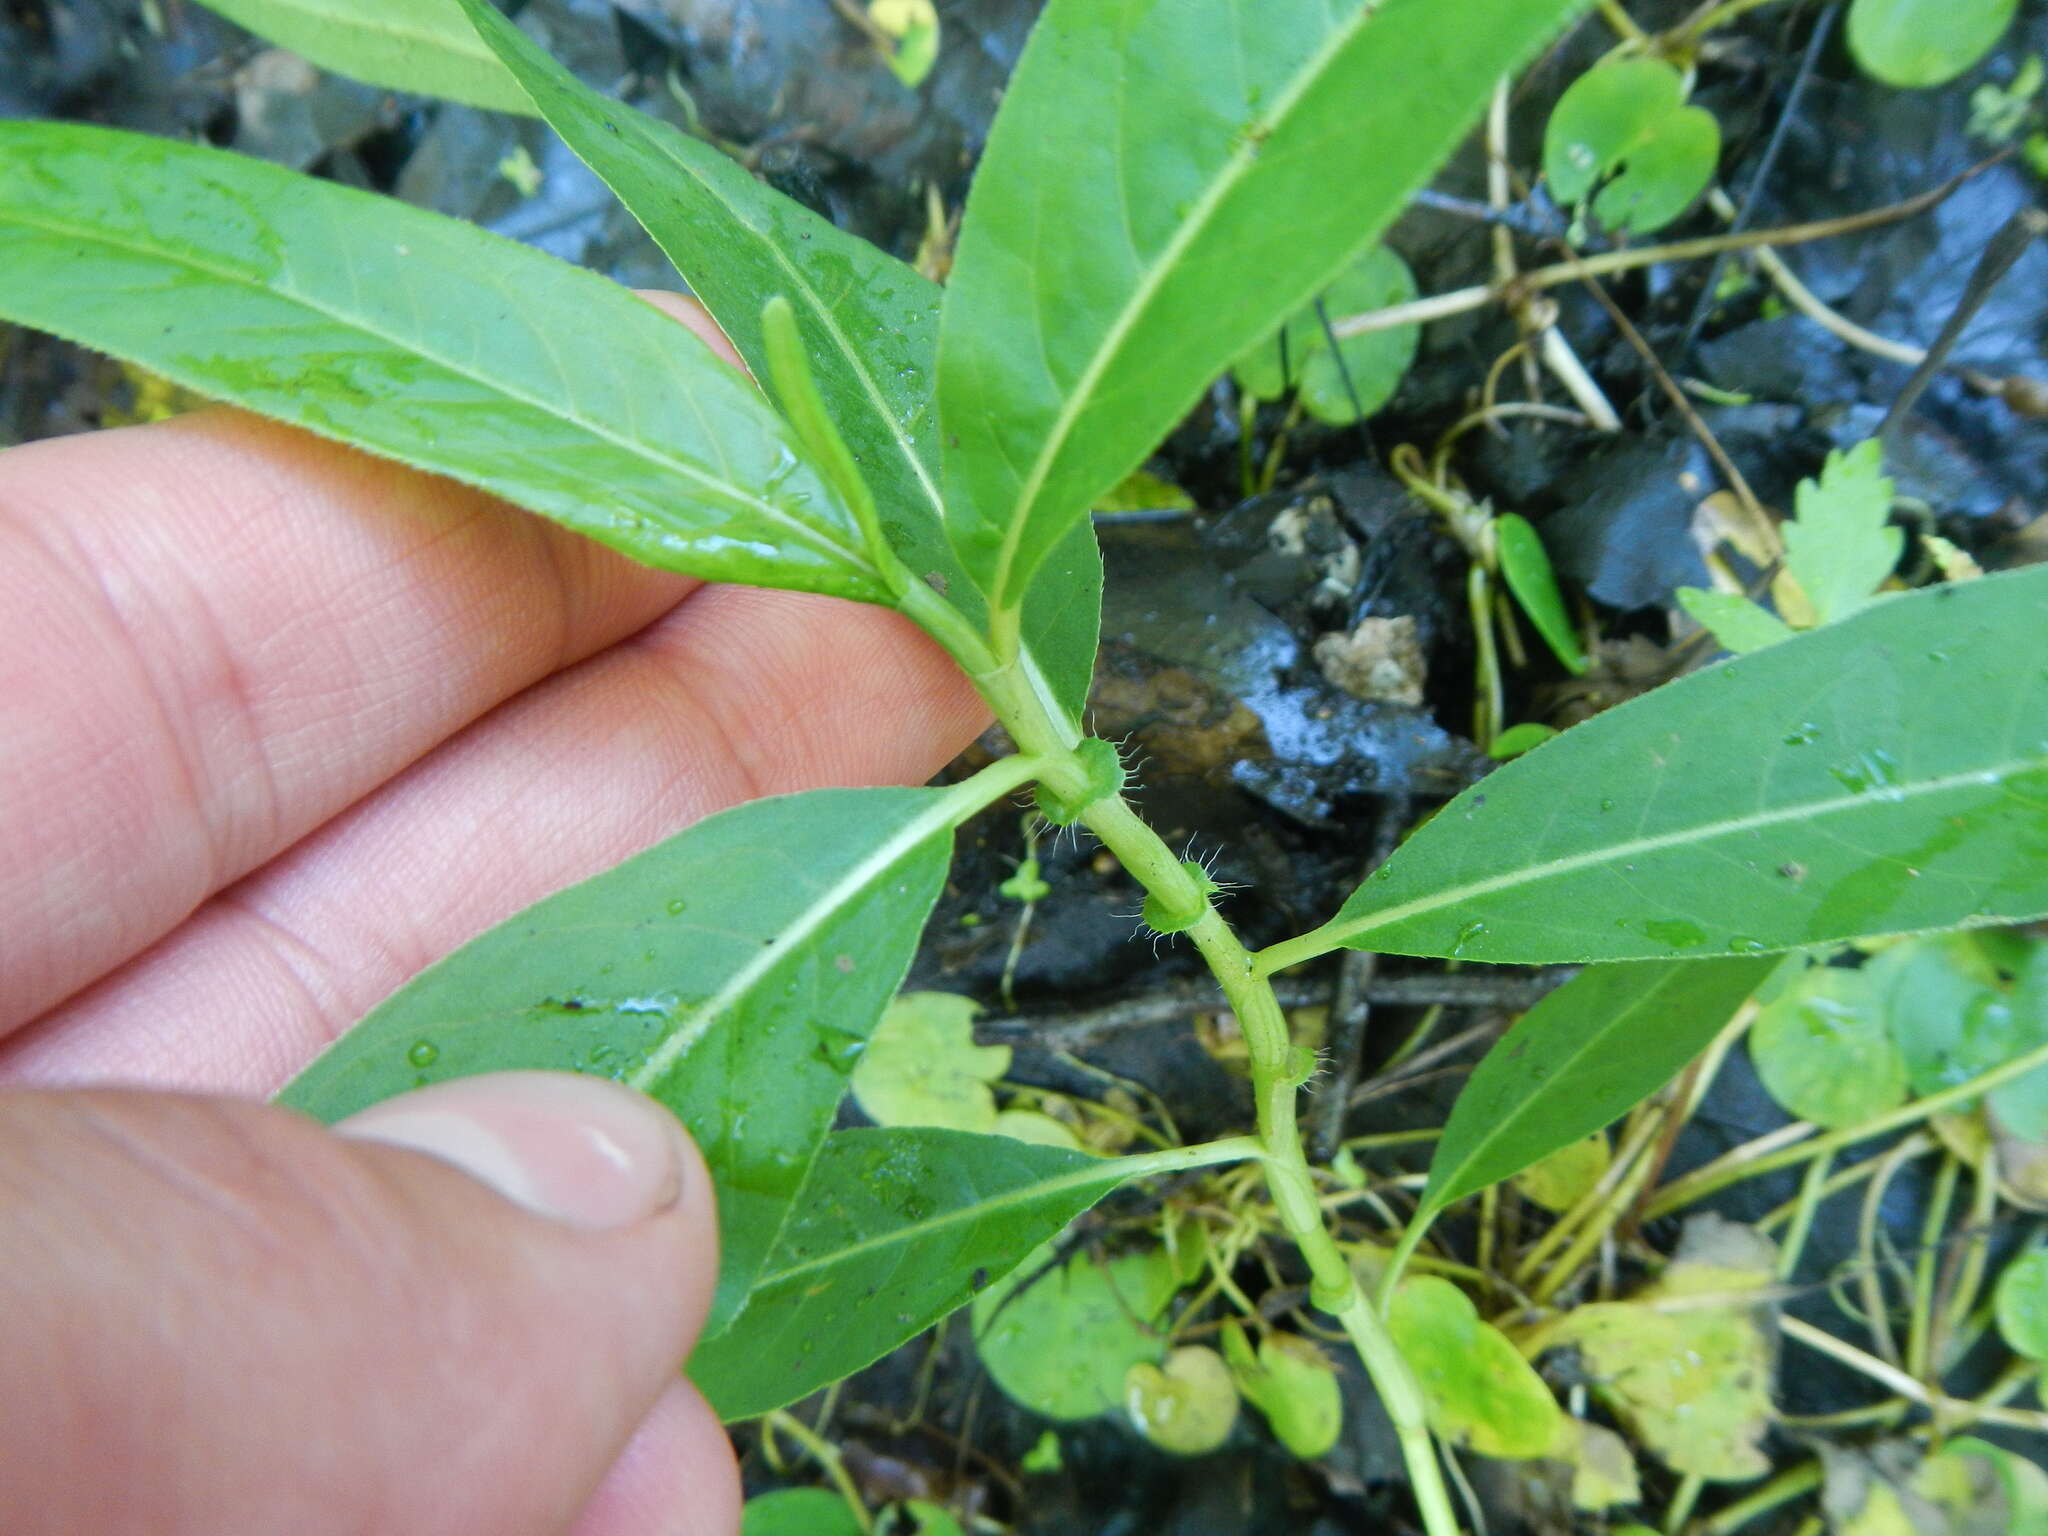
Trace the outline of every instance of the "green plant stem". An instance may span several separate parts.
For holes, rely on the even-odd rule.
[[[1678,1536],[1690,1519],[1704,1485],[1704,1479],[1698,1474],[1688,1474],[1682,1480],[1667,1508],[1662,1529],[1666,1536]]]
[[[1430,1435],[1421,1387],[1378,1314],[1360,1289],[1322,1216],[1295,1115],[1301,1075],[1284,1014],[1269,982],[1255,970],[1253,959],[1181,860],[1120,794],[1112,794],[1088,803],[1080,818],[1167,914],[1192,918],[1185,930],[1215,976],[1243,1032],[1252,1072],[1259,1152],[1275,1212],[1310,1270],[1312,1303],[1340,1321],[1369,1372],[1398,1433],[1425,1529],[1433,1536],[1454,1536],[1458,1526]],[[1018,617],[1014,609],[991,614],[991,644],[974,635],[956,611],[919,583],[901,592],[902,607],[961,662],[1049,789],[1076,802],[1089,793],[1089,777],[1069,734],[1019,667]]]
[[[2048,1044],[2044,1044],[1968,1081],[1927,1096],[1855,1126],[1847,1127],[1765,1156],[1742,1158],[1739,1150],[1667,1186],[1645,1209],[1645,1220],[1664,1215],[1743,1181],[1914,1123],[1976,1098],[2048,1064]]]
[[[1983,1284],[1997,1208],[1999,1170],[1995,1143],[1986,1146],[1975,1166],[1973,1196],[1960,1271],[1942,1309],[1936,1335],[1947,1339],[1963,1331]],[[1934,1370],[1938,1375],[1941,1363],[1937,1357]],[[1951,1358],[1960,1351],[1949,1350]]]
[[[764,1417],[762,1428],[766,1435],[786,1434],[800,1445],[824,1470],[852,1512],[861,1532],[873,1532],[874,1521],[845,1465],[840,1450],[787,1410],[774,1410]]]
[[[1780,1248],[1777,1276],[1780,1281],[1789,1281],[1795,1272],[1816,1211],[1826,1193],[1832,1157],[1824,1153],[1809,1165],[1791,1211],[1789,1228]]]
[[[1817,1489],[1822,1482],[1822,1467],[1818,1461],[1810,1461],[1780,1474],[1746,1497],[1719,1510],[1699,1527],[1702,1536],[1732,1536],[1753,1521],[1781,1505]]]
[[[1905,1363],[1908,1372],[1925,1382],[1939,1375],[1930,1371],[1941,1329],[1935,1318],[1936,1261],[1949,1215],[1960,1168],[1959,1160],[1952,1155],[1943,1157],[1920,1233],[1919,1248],[1915,1258]],[[1827,1159],[1820,1159],[1809,1170],[1807,1182],[1814,1183],[1814,1170],[1826,1168]]]

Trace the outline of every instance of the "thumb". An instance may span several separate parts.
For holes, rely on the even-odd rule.
[[[711,1411],[677,1373],[707,1309],[717,1266],[712,1190],[702,1163],[672,1118],[653,1102],[607,1081],[558,1074],[510,1073],[446,1083],[369,1109],[332,1132],[285,1110],[228,1100],[121,1091],[0,1093],[0,1413],[0,1528],[10,1533],[247,1531],[459,1533],[666,1532],[727,1536],[736,1528],[738,1492],[730,1449]]]

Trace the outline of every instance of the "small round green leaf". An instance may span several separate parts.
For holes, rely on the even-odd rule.
[[[1239,386],[1256,399],[1276,400],[1295,387],[1305,409],[1319,420],[1339,427],[1374,414],[1391,396],[1413,360],[1419,342],[1420,326],[1399,326],[1346,338],[1332,352],[1324,314],[1332,321],[1410,301],[1418,295],[1416,281],[1403,259],[1387,246],[1375,245],[1362,254],[1323,294],[1321,313],[1313,302],[1296,313],[1280,331],[1239,358],[1234,370]]]
[[[2048,1536],[2048,1473],[2032,1461],[1975,1437],[1961,1437],[1948,1441],[1939,1452],[1923,1461],[1912,1477],[1911,1488],[1950,1518],[1956,1536]]]
[[[1519,756],[1552,739],[1560,733],[1554,727],[1538,722],[1524,722],[1510,727],[1499,733],[1487,747],[1488,755],[1497,760],[1503,761]]]
[[[2018,0],[1853,0],[1847,19],[1846,38],[1851,54],[1864,71],[1882,83],[1903,88],[1932,87],[1956,78],[1981,59],[1998,42],[2015,14]]]
[[[1201,1455],[1221,1447],[1237,1420],[1238,1390],[1222,1357],[1206,1346],[1196,1345],[1174,1349],[1160,1365],[1143,1362],[1132,1365],[1126,1373],[1124,1406],[1133,1423],[1153,1445],[1177,1455]]]
[[[1880,952],[1863,968],[1881,994],[1889,1033],[1900,1050],[1914,1092],[1924,1095],[1962,1084],[2018,1056],[2048,1038],[2048,1017],[2035,1020],[2024,1000],[2008,995],[1997,962],[1973,934],[1954,934],[1904,940]]]
[[[978,1353],[999,1387],[1016,1402],[1053,1420],[1079,1420],[1108,1412],[1123,1404],[1127,1372],[1134,1363],[1157,1363],[1165,1353],[1164,1339],[1149,1325],[1161,1315],[1178,1285],[1172,1261],[1162,1248],[1101,1262],[1085,1251],[1044,1273],[1048,1250],[1042,1248],[1010,1275],[984,1289],[974,1300],[972,1314]]]
[[[1569,1426],[1547,1386],[1506,1337],[1479,1317],[1471,1301],[1451,1282],[1432,1276],[1416,1276],[1402,1282],[1389,1309],[1388,1324],[1396,1342],[1420,1381],[1432,1427],[1442,1436],[1484,1455],[1513,1459],[1539,1458],[1555,1453]]]
[[[797,1488],[770,1491],[747,1501],[742,1512],[741,1536],[863,1536],[862,1526],[843,1497],[833,1491],[817,1488]]]
[[[1649,232],[1677,218],[1702,192],[1716,169],[1720,147],[1720,127],[1710,112],[1685,104],[1683,80],[1671,65],[1652,59],[1631,59],[1596,67],[1579,78],[1561,97],[1545,131],[1544,166],[1554,198],[1571,206],[1592,198],[1592,210],[1609,229]]]
[[[1322,1457],[1334,1446],[1342,1426],[1342,1392],[1332,1363],[1314,1342],[1291,1334],[1269,1333],[1261,1341],[1255,1355],[1241,1327],[1234,1320],[1226,1324],[1222,1336],[1225,1353],[1239,1390],[1266,1418],[1276,1438],[1293,1454],[1304,1461]]]
[[[904,1520],[897,1528],[905,1536],[964,1536],[963,1528],[956,1516],[942,1506],[926,1500],[908,1499],[900,1507]]]
[[[1759,1011],[1749,1039],[1749,1051],[1768,1092],[1792,1114],[1832,1129],[1857,1124],[1903,1102],[1907,1093],[1906,1063],[1887,1032],[1877,990],[1865,973],[1817,966]]]
[[[882,1126],[925,1126],[986,1133],[996,1128],[997,1115],[990,1085],[1008,1069],[1012,1053],[1008,1046],[977,1046],[972,1037],[972,1021],[978,1010],[970,998],[944,992],[909,992],[894,1000],[876,1027],[852,1074],[852,1089],[863,1111]]]
[[[1996,1314],[2001,1335],[2016,1352],[2032,1360],[2048,1362],[2048,1249],[2037,1248],[2009,1264],[2001,1276],[1996,1291]]]
[[[1081,1150],[1079,1139],[1069,1126],[1040,1111],[1021,1109],[1007,1109],[996,1115],[992,1128],[996,1134],[1035,1144],[1073,1151]]]

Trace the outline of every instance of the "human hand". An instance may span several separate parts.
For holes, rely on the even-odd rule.
[[[294,1531],[728,1533],[738,1517],[731,1453],[707,1406],[675,1372],[701,1321],[716,1267],[711,1192],[696,1155],[622,1088],[554,1074],[472,1079],[372,1108],[342,1137],[260,1103],[341,1029],[426,964],[510,913],[730,803],[807,786],[922,781],[980,726],[982,707],[943,656],[893,613],[829,599],[717,586],[651,571],[480,494],[232,411],[210,411],[158,425],[31,445],[0,454],[0,1253],[0,1527],[8,1531]],[[725,347],[687,300],[654,301]]]

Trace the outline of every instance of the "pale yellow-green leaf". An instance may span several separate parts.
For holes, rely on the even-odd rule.
[[[1739,1481],[1762,1475],[1772,1466],[1760,1443],[1773,1417],[1770,1392],[1773,1357],[1766,1313],[1744,1295],[1769,1283],[1774,1269],[1772,1246],[1749,1229],[1713,1217],[1690,1222],[1679,1256],[1656,1282],[1627,1301],[1584,1305],[1569,1313],[1547,1336],[1546,1343],[1577,1345],[1586,1374],[1635,1438],[1676,1471],[1715,1481]],[[1708,1299],[1728,1297],[1724,1306]]]
[[[852,1074],[852,1087],[863,1111],[882,1126],[926,1126],[980,1132],[995,1130],[997,1116],[990,1084],[1008,1069],[1012,1053],[1007,1046],[977,1046],[972,1039],[972,1021],[978,1009],[970,999],[948,992],[911,992],[896,998],[876,1027]]]
[[[1637,1502],[1641,1496],[1636,1461],[1625,1440],[1609,1428],[1581,1420],[1571,1421],[1576,1440],[1573,1458],[1572,1500],[1575,1509],[1594,1511]]]
[[[1063,1123],[1039,1111],[1008,1108],[997,1115],[991,1127],[996,1133],[1036,1144],[1080,1151],[1080,1143],[1072,1130]]]
[[[1238,1393],[1229,1368],[1214,1350],[1200,1344],[1173,1349],[1161,1365],[1142,1362],[1132,1365],[1126,1373],[1124,1406],[1135,1427],[1155,1446],[1177,1455],[1199,1455],[1217,1449],[1228,1437],[1237,1417]]]
[[[1342,1428],[1342,1393],[1332,1362],[1314,1342],[1296,1335],[1268,1332],[1254,1352],[1240,1325],[1231,1319],[1222,1330],[1223,1351],[1241,1394],[1264,1414],[1277,1439],[1301,1460],[1313,1460],[1329,1453]]]
[[[1514,1177],[1513,1186],[1523,1197],[1546,1210],[1560,1213],[1569,1209],[1594,1188],[1611,1167],[1611,1150],[1604,1130],[1564,1146]]]
[[[1570,1430],[1547,1386],[1506,1337],[1479,1317],[1471,1301],[1453,1283],[1433,1276],[1414,1276],[1404,1281],[1395,1294],[1388,1316],[1389,1329],[1422,1386],[1432,1429],[1448,1440],[1494,1458],[1527,1459],[1553,1455]]]

